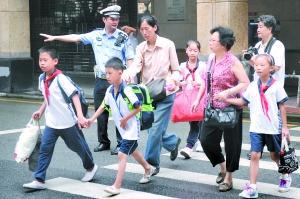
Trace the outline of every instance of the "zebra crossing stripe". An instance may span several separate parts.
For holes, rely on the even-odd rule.
[[[242,150],[249,151],[250,151],[251,145],[249,144],[242,144]],[[300,150],[295,150],[296,155],[299,157],[300,155]],[[266,145],[264,148],[264,152],[270,153],[269,152],[269,150],[268,152]],[[221,147],[224,147],[224,142],[222,142],[220,143]],[[294,137],[293,139],[295,139]]]
[[[290,130],[300,131],[300,126],[296,127],[290,128]]]
[[[296,142],[300,142],[300,137],[296,136],[290,136],[290,140]]]
[[[15,133],[19,133],[25,128],[19,128],[21,129],[16,129],[6,130],[0,131],[0,135],[3,135]],[[44,126],[40,126],[41,129],[44,129],[46,127]]]
[[[109,198],[110,194],[107,193],[103,190],[108,186],[96,183],[86,182],[82,182],[78,180],[71,179],[67,178],[59,177],[57,178],[51,179],[46,181],[46,183],[47,189],[66,193],[83,196],[91,198]],[[162,195],[148,193],[146,192],[137,191],[126,189],[121,188],[121,194],[117,195],[112,198],[117,199],[141,199],[139,198],[148,199],[172,199],[171,197],[167,197]]]
[[[278,170],[278,167],[276,163],[272,161],[268,161],[260,160],[259,163],[259,167],[260,169],[264,169],[276,171]],[[205,161],[209,161],[209,160],[205,154],[200,152],[192,152],[191,159]],[[241,166],[250,167],[250,160],[242,158],[240,158],[240,162],[239,165]],[[298,169],[297,171],[293,172],[293,174],[300,174],[300,170]],[[170,153],[164,153],[166,154],[161,154],[165,156],[170,156]],[[180,157],[184,158],[182,157],[179,153],[179,157]]]
[[[203,184],[212,185],[216,185],[215,179],[217,175],[210,175],[202,173],[194,172],[179,170],[164,168],[160,167],[160,173],[153,177],[154,181],[156,176],[169,179],[189,182]],[[259,193],[264,194],[281,197],[290,198],[299,198],[300,192],[300,188],[296,188],[292,187],[290,188],[289,192],[282,193],[278,192],[278,185],[267,183],[257,182],[257,186],[259,190]],[[127,163],[126,172],[136,173],[143,174],[144,172],[143,168],[138,164],[131,163]],[[242,190],[244,185],[250,181],[247,180],[233,178],[233,188],[235,189]],[[118,164],[111,165],[105,166],[103,168],[114,170],[118,170]]]

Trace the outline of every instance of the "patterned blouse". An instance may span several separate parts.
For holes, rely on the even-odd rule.
[[[235,59],[234,55],[230,52],[227,52],[223,58],[223,59],[216,63],[215,59],[215,55],[210,56],[207,65],[208,71],[211,66],[212,76],[211,80],[212,100],[212,105],[213,107],[223,109],[229,106],[229,104],[219,100],[215,99],[214,98],[215,95],[223,91],[236,86],[239,82],[232,70],[232,66],[234,65]],[[207,79],[207,72],[204,77],[204,81],[208,84]],[[233,97],[238,97],[236,96],[230,96]]]

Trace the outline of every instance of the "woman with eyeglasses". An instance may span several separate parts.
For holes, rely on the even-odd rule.
[[[230,97],[231,98],[238,97],[241,92],[248,86],[249,80],[241,62],[234,56],[230,50],[235,41],[234,33],[231,29],[219,26],[214,28],[210,31],[211,35],[209,42],[209,47],[212,52],[208,58],[207,67],[207,72],[203,77],[205,82],[210,85],[206,92],[208,92],[212,107],[222,109],[223,109],[231,105],[225,102],[226,98]],[[203,148],[204,152],[214,167],[219,165],[220,169],[219,173],[216,179],[216,183],[219,184],[219,192],[225,192],[231,190],[233,186],[232,177],[233,172],[239,169],[239,163],[242,141],[242,110],[238,108],[239,122],[232,128],[220,128],[220,126],[208,126],[206,122],[204,121],[200,137],[200,141]],[[226,158],[224,158],[220,144],[222,137],[224,138]],[[200,94],[194,103],[192,107],[196,107],[200,101]],[[206,82],[210,73],[210,81]]]

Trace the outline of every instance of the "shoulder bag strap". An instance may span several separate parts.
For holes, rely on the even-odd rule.
[[[264,51],[265,53],[270,54],[270,52],[274,43],[275,43],[276,39],[275,37],[272,37],[270,41],[268,43]]]

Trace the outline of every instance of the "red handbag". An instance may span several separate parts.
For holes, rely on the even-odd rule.
[[[192,105],[197,96],[199,89],[200,88],[195,88],[191,89],[185,89],[177,93],[176,94],[173,106],[171,117],[172,122],[176,123],[177,122],[202,121],[204,118],[204,108],[205,96],[202,96],[201,100],[197,108],[196,112],[192,112]]]

